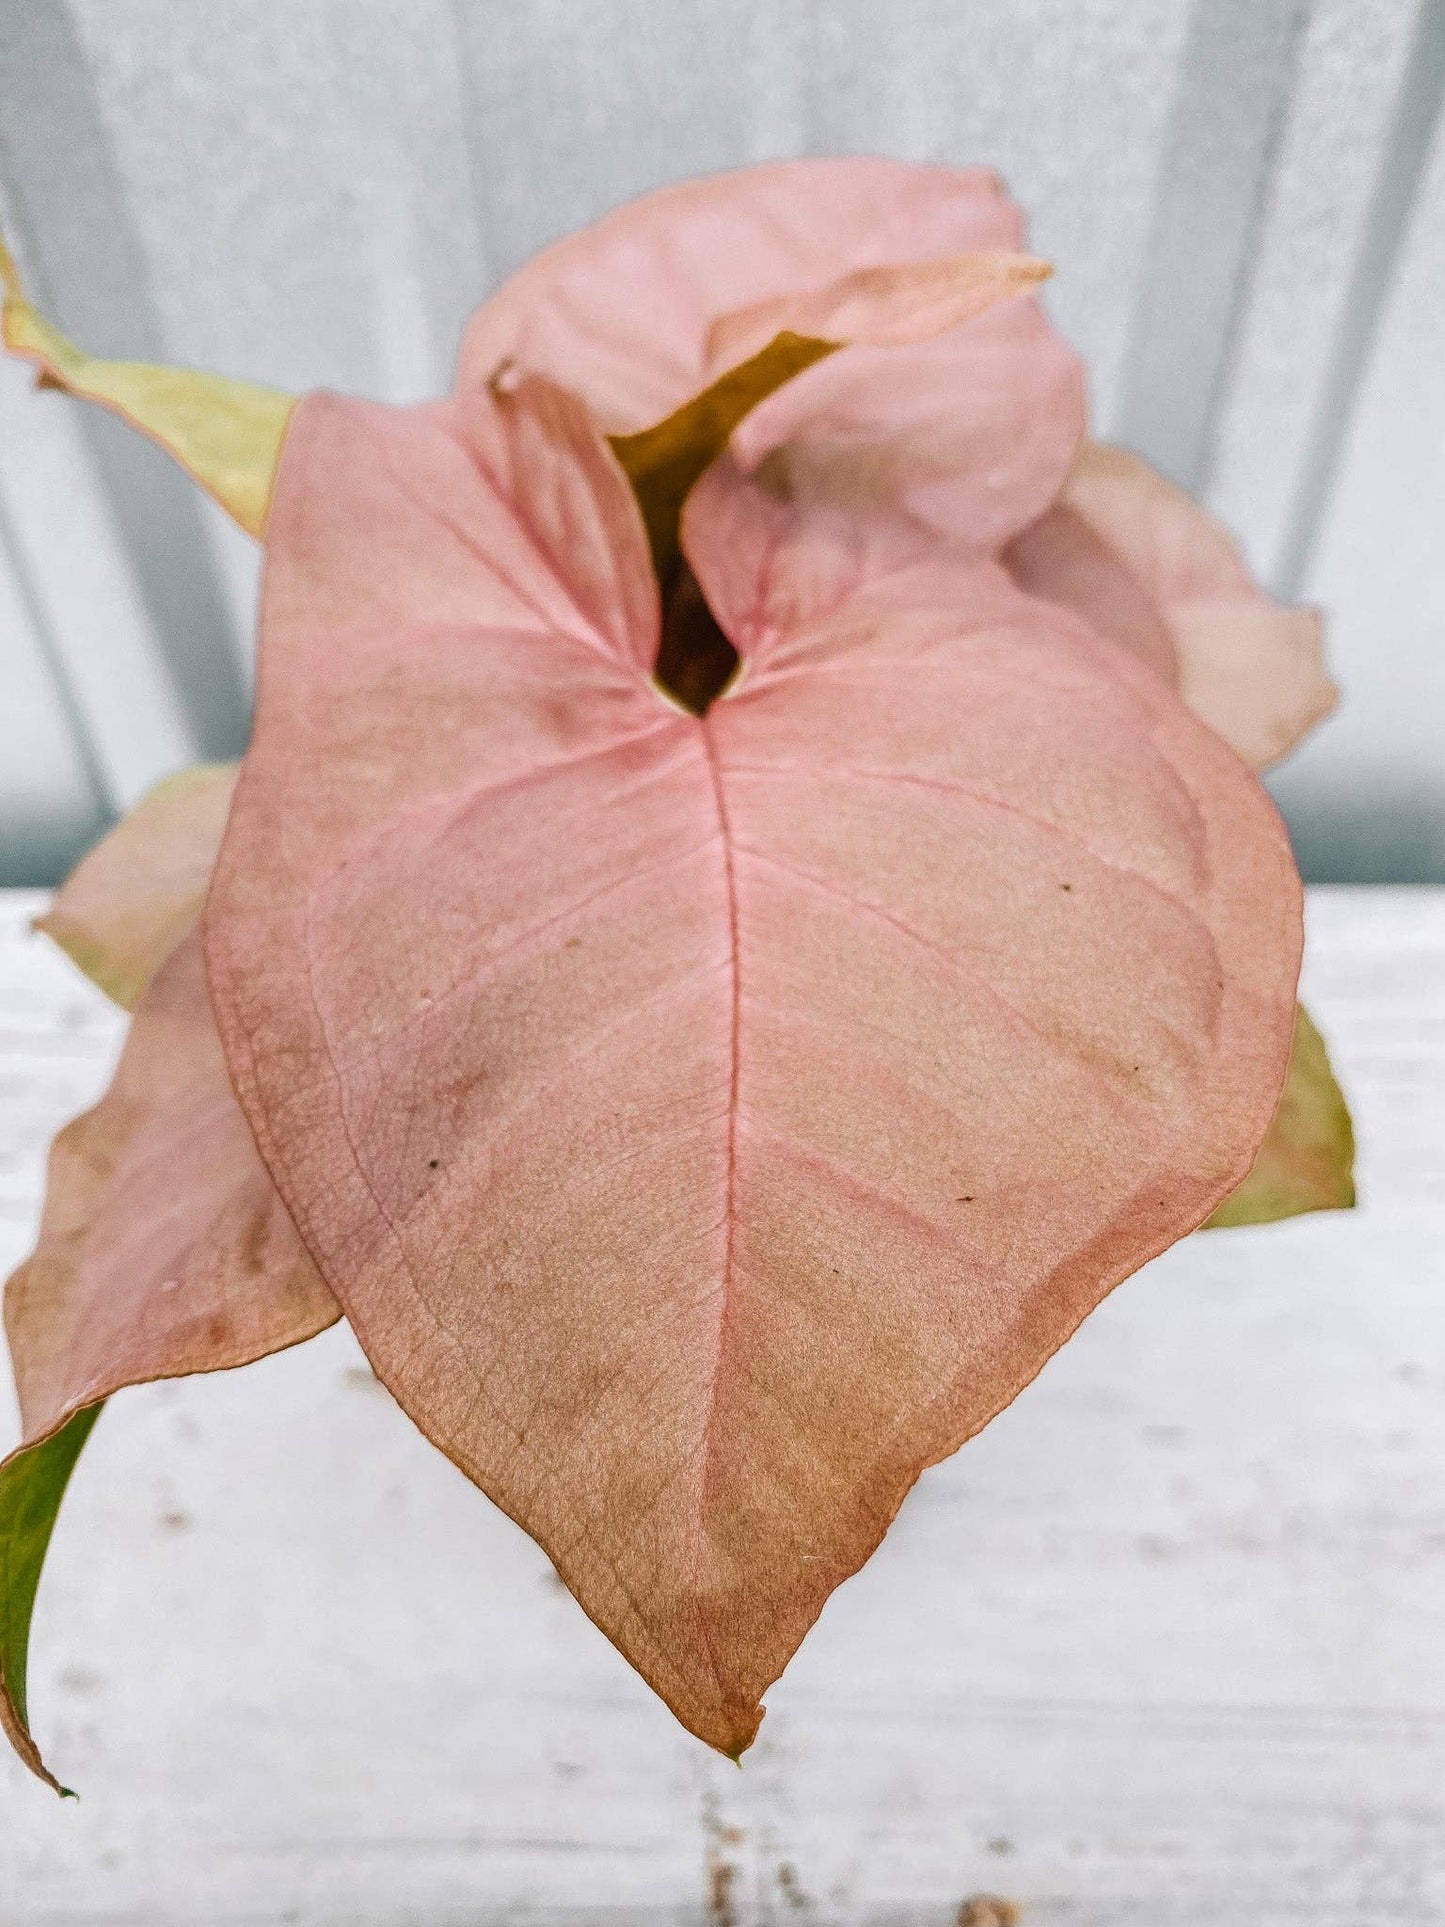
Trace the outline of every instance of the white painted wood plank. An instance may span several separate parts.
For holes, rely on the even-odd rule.
[[[32,1700],[41,1731],[83,1802],[61,1807],[8,1762],[0,1763],[0,1917],[8,1927],[343,1927],[459,1927],[465,1922],[948,1924],[966,1893],[987,1888],[1019,1899],[1026,1927],[1438,1927],[1445,1919],[1445,1710],[1439,1662],[1445,1564],[1445,892],[1314,892],[1307,988],[1353,1099],[1364,1149],[1361,1211],[1188,1240],[1119,1290],[1020,1400],[960,1456],[925,1476],[878,1557],[838,1594],[771,1701],[761,1740],[739,1773],[688,1740],[559,1589],[540,1553],[433,1452],[370,1379],[344,1332],[235,1375],[137,1391],[113,1402],[77,1475],[41,1600]],[[101,1078],[118,1027],[62,960],[19,938],[28,900],[11,897],[0,950],[0,1150],[33,1187],[40,1138]],[[0,1234],[18,1256],[26,1227],[13,1215]]]
[[[32,567],[41,614],[93,754],[109,810],[123,813],[156,779],[197,760],[197,749],[107,503],[99,489],[77,421],[78,403],[59,395],[35,393],[31,368],[7,357],[0,364],[0,502],[11,530]]]

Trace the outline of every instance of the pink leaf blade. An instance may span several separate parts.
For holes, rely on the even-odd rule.
[[[407,422],[332,402],[297,411],[273,511],[256,726],[207,916],[216,1010],[236,1086],[272,1175],[378,1372],[424,1432],[544,1546],[577,1599],[696,1734],[729,1754],[749,1744],[774,1680],[835,1586],[869,1557],[914,1479],[1006,1404],[1113,1284],[1203,1219],[1248,1169],[1276,1104],[1288,1053],[1300,943],[1299,885],[1276,812],[1242,766],[1154,674],[1065,614],[1020,594],[998,567],[929,543],[917,524],[779,503],[724,462],[693,493],[685,533],[689,560],[747,669],[702,718],[678,714],[644,681],[540,620],[520,630],[484,547],[449,542],[459,498],[441,491],[424,523],[397,499]],[[401,540],[424,595],[410,621],[392,580]],[[475,528],[536,524],[530,502],[475,513]],[[357,463],[353,437],[395,434],[394,461]],[[560,609],[556,582],[528,588],[535,609]]]
[[[5,1291],[5,1320],[21,1412],[23,1441],[0,1466],[0,1669],[6,1702],[0,1716],[27,1765],[53,1785],[27,1729],[25,1658],[34,1595],[56,1510],[90,1415],[117,1390],[159,1379],[237,1367],[307,1339],[336,1321],[340,1308],[315,1271],[263,1167],[232,1093],[206,993],[199,935],[193,926],[143,993],[111,1087],[96,1107],[62,1130],[52,1147],[44,1212],[36,1251],[11,1278]]]
[[[1230,535],[1201,506],[1132,453],[1106,445],[1086,444],[1080,450],[1057,506],[1012,546],[1009,565],[1022,585],[1073,608],[1101,631],[1158,665],[1180,688],[1185,700],[1257,770],[1276,762],[1333,710],[1339,694],[1324,667],[1322,618],[1317,610],[1280,604],[1253,581]]]
[[[457,392],[483,388],[507,366],[546,377],[583,395],[609,434],[633,434],[672,413],[719,371],[709,360],[709,333],[722,318],[775,298],[809,295],[859,271],[969,252],[1018,249],[1022,222],[996,176],[987,170],[911,166],[887,160],[851,158],[774,163],[677,184],[630,203],[528,261],[474,314],[461,349]]]
[[[774,295],[720,316],[709,328],[705,351],[708,368],[719,371],[734,366],[783,332],[842,344],[879,347],[913,346],[962,326],[1002,300],[1033,289],[1050,275],[1048,264],[1027,255],[988,250],[859,269],[817,290]]]

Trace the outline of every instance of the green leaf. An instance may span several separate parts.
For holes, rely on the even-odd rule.
[[[59,1430],[35,1444],[19,1449],[0,1465],[0,1724],[28,1768],[63,1797],[75,1797],[47,1770],[28,1728],[27,1655],[36,1592],[59,1508],[72,1471],[102,1406],[97,1404],[75,1413]]]
[[[1297,1010],[1291,1057],[1281,1101],[1249,1176],[1206,1222],[1205,1229],[1267,1223],[1309,1212],[1353,1207],[1356,1201],[1354,1178],[1354,1136],[1349,1110],[1331,1066],[1324,1041],[1302,1005]]]

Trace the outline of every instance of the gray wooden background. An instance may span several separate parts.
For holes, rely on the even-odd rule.
[[[177,360],[295,387],[321,383],[402,400],[443,387],[465,312],[504,274],[545,241],[657,182],[734,163],[800,152],[867,151],[998,165],[1032,214],[1034,246],[1057,264],[1052,310],[1089,360],[1098,424],[1206,495],[1271,582],[1327,604],[1346,706],[1277,781],[1308,874],[1324,880],[1445,880],[1445,146],[1445,0],[737,0],[5,0],[0,12],[0,213],[37,295],[61,324],[96,351]],[[245,739],[255,556],[157,455],[113,423],[30,391],[25,371],[0,369],[0,883],[46,882],[154,777],[195,757],[235,753]]]

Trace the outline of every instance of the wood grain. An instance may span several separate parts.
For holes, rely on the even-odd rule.
[[[925,1477],[876,1560],[838,1594],[782,1684],[741,1772],[689,1741],[560,1590],[540,1554],[423,1442],[371,1379],[344,1331],[237,1375],[141,1390],[114,1401],[78,1471],[41,1596],[31,1694],[36,1723],[80,1806],[56,1804],[9,1760],[0,1762],[0,1921],[7,1927],[454,1927],[481,1922],[948,1927],[970,1895],[1016,1900],[1024,1927],[1427,1927],[1445,1914],[1445,891],[1316,891],[1306,989],[1357,1111],[1362,1210],[1189,1240],[1121,1288],[1012,1409],[955,1459]],[[119,1023],[24,923],[41,899],[11,894],[0,907],[0,1258],[19,1258],[31,1233],[45,1139],[104,1079]]]

